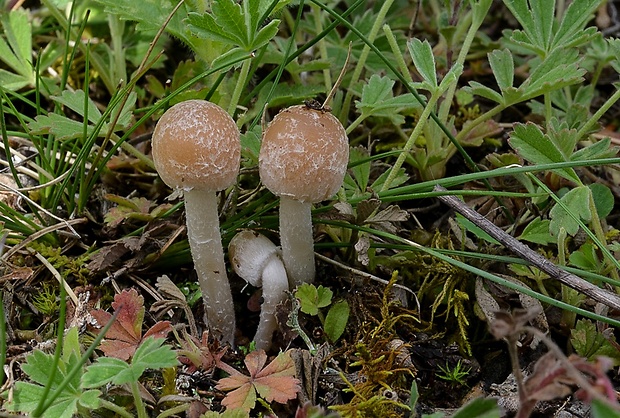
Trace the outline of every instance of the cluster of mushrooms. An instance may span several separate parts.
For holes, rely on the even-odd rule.
[[[230,242],[229,255],[234,272],[253,286],[262,287],[263,297],[259,325],[254,339],[257,348],[268,349],[271,343],[273,332],[277,329],[275,306],[282,301],[287,290],[314,279],[315,272],[311,210],[312,204],[328,199],[336,193],[342,185],[349,157],[348,139],[341,122],[325,109],[299,105],[282,110],[264,130],[259,158],[259,173],[263,185],[280,198],[279,221],[281,250],[266,237],[250,230],[241,230]],[[184,193],[187,228],[190,248],[202,293],[209,330],[223,342],[234,344],[235,316],[232,295],[227,276],[219,225],[217,192],[232,186],[236,181],[240,166],[240,133],[232,117],[219,106],[204,100],[190,100],[176,104],[168,109],[156,124],[152,139],[152,150],[155,166],[162,180],[171,188]]]

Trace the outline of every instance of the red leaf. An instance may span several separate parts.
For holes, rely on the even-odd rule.
[[[133,354],[145,337],[152,336],[159,338],[165,338],[171,327],[168,321],[159,321],[142,336],[142,327],[144,316],[144,300],[134,288],[129,290],[124,290],[115,296],[112,307],[118,314],[116,319],[112,324],[107,333],[104,340],[99,347],[107,356],[114,357],[124,360],[128,360]],[[94,310],[90,313],[97,321],[100,326],[104,326],[112,317],[112,315],[102,310]]]
[[[230,377],[220,379],[216,388],[220,390],[232,390],[221,403],[228,409],[239,408],[248,411],[254,407],[256,400],[257,393],[266,400],[285,404],[289,400],[295,398],[300,389],[299,380],[294,377],[295,367],[288,351],[280,353],[270,364],[263,368],[267,359],[266,353],[262,350],[257,350],[247,355],[244,362],[251,376],[245,375],[233,369]]]

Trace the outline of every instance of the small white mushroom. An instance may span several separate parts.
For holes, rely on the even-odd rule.
[[[223,342],[234,344],[235,321],[233,300],[227,276],[219,226],[217,191],[224,190],[236,181],[240,164],[240,134],[233,119],[219,106],[203,100],[189,100],[177,104],[168,109],[158,122],[153,133],[152,144],[155,167],[163,181],[172,188],[182,190],[184,194],[189,244],[202,293],[208,325],[214,336],[218,334]]]
[[[283,301],[289,288],[286,271],[278,253],[278,248],[266,237],[254,231],[248,230],[243,230],[234,236],[228,247],[230,260],[234,271],[251,285],[257,287],[262,287],[263,302],[261,308],[259,324],[254,338],[256,348],[266,350],[271,346],[274,331],[278,328],[275,313],[277,305]]]
[[[301,105],[288,108],[280,112],[264,131],[259,158],[259,171],[262,182],[271,192],[280,197],[280,234],[283,260],[289,277],[291,288],[314,280],[315,272],[311,209],[313,203],[318,203],[335,195],[341,186],[346,172],[349,156],[348,139],[344,128],[337,118],[325,110]]]

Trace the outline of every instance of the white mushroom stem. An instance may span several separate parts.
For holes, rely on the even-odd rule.
[[[277,329],[277,323],[275,314],[277,305],[284,300],[289,287],[286,271],[279,255],[277,247],[265,236],[250,230],[242,230],[232,239],[229,245],[229,255],[233,269],[242,278],[252,285],[258,287],[262,286],[263,302],[261,306],[260,321],[254,338],[256,348],[266,350],[270,348],[273,338],[273,334]]]
[[[277,330],[278,326],[275,315],[277,305],[283,301],[286,292],[289,288],[285,269],[281,259],[274,253],[265,266],[262,275],[262,292],[263,302],[261,306],[260,321],[254,339],[257,349],[268,350],[273,340],[273,333]]]
[[[221,341],[234,344],[235,320],[233,300],[227,276],[223,250],[220,234],[217,199],[215,192],[193,189],[184,191],[187,226],[190,248],[202,293],[209,329],[220,336]]]
[[[288,274],[291,290],[303,283],[309,283],[314,280],[315,272],[314,241],[313,237],[311,211],[312,204],[308,202],[303,202],[287,196],[281,196],[279,213],[281,248],[282,246],[282,257]]]

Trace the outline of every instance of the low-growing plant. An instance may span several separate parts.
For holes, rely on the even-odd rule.
[[[307,283],[302,283],[293,294],[299,300],[301,312],[313,316],[317,316],[321,322],[324,331],[330,342],[336,342],[342,335],[345,330],[348,320],[350,309],[346,300],[332,301],[333,296],[333,292],[328,288]],[[328,307],[326,316],[320,309]]]

